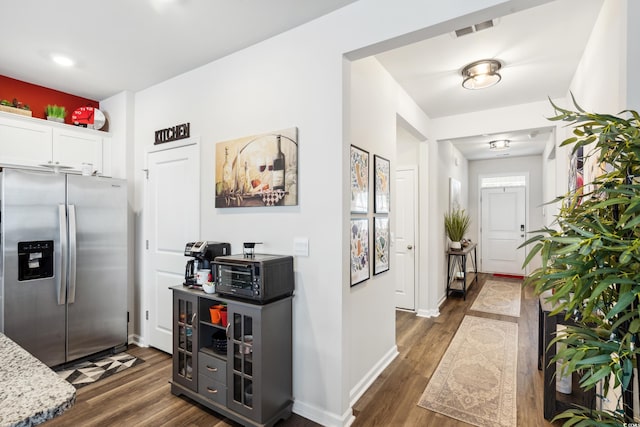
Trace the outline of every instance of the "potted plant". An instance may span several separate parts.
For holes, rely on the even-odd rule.
[[[32,116],[32,113],[30,109],[29,105],[23,103],[19,101],[14,97],[11,102],[5,99],[0,100],[0,111],[8,112],[28,116]]]
[[[55,121],[63,123],[67,113],[65,106],[60,106],[53,104],[55,105],[47,105],[45,108],[45,114],[48,120]]]
[[[567,419],[566,425],[600,426],[633,423],[633,373],[640,348],[640,228],[640,117],[636,111],[623,111],[620,116],[585,112],[573,99],[576,111],[563,109],[552,103],[557,115],[550,120],[563,121],[574,127],[573,136],[561,144],[572,146],[575,154],[581,146],[586,162],[602,168],[600,175],[555,200],[562,202],[554,227],[541,230],[522,245],[535,244],[525,260],[525,266],[539,253],[542,265],[526,278],[525,284],[535,287],[536,294],[551,290],[549,301],[555,305],[551,315],[563,313],[574,322],[556,336],[551,345],[561,343],[561,349],[549,364],[562,360],[563,369],[580,377],[580,389],[589,390],[601,383],[604,397],[611,386],[617,397],[607,399],[616,407],[607,409],[575,408],[559,414],[555,419]]]
[[[448,236],[451,241],[450,248],[456,250],[461,250],[461,242],[470,225],[470,218],[464,209],[456,209],[445,215],[444,219],[445,225],[445,230]]]

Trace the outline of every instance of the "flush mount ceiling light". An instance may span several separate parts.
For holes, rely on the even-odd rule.
[[[501,69],[502,65],[499,61],[491,59],[487,59],[485,60],[476,61],[465,66],[461,72],[463,79],[462,86],[467,89],[480,89],[489,87],[495,85],[501,80],[501,75],[497,72]]]
[[[509,148],[510,144],[510,140],[504,139],[500,140],[494,140],[489,142],[490,148],[490,150],[496,151],[505,150]]]

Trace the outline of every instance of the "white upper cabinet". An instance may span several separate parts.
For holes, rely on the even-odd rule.
[[[111,138],[108,133],[33,118],[17,116],[7,113],[0,113],[0,165],[23,167],[59,167],[69,171],[81,172],[84,163],[90,163],[94,172],[103,175],[110,175],[111,169],[110,158],[104,156],[103,153],[110,153]]]
[[[102,175],[103,152],[103,139],[101,135],[90,133],[82,132],[69,126],[69,129],[53,129],[53,152],[52,161],[57,162],[61,165],[69,167],[73,170],[82,170],[83,163],[90,163],[92,166],[92,172],[96,172]]]
[[[30,121],[14,119],[5,115],[0,115],[0,163],[10,165],[18,165],[32,167],[36,167],[51,161],[53,157],[52,136],[52,130],[51,126],[38,124]]]

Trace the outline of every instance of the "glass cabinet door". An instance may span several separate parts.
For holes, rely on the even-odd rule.
[[[174,293],[174,322],[177,332],[174,336],[173,367],[173,377],[175,381],[193,390],[197,390],[196,376],[194,373],[194,367],[197,367],[197,346],[196,342],[197,336],[195,332],[197,325],[197,298],[193,296]]]
[[[232,361],[232,369],[230,370],[228,402],[233,406],[235,410],[246,415],[251,415],[257,398],[254,399],[254,380],[253,374],[254,364],[254,323],[256,323],[253,315],[235,311],[231,311],[230,330],[231,337],[230,346],[228,350],[228,359]]]

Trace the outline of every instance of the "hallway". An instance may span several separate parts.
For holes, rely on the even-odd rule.
[[[467,424],[427,410],[416,405],[465,314],[508,321],[514,321],[512,317],[477,312],[469,310],[484,283],[491,275],[481,274],[479,285],[470,287],[467,300],[451,296],[442,306],[440,316],[435,318],[420,318],[409,312],[397,311],[396,338],[399,355],[354,406],[355,421],[353,426],[466,426]],[[517,418],[519,427],[532,426],[552,426],[543,417],[542,374],[537,368],[537,332],[538,316],[537,299],[529,287],[522,291],[521,314],[518,323],[519,335],[517,393]]]

